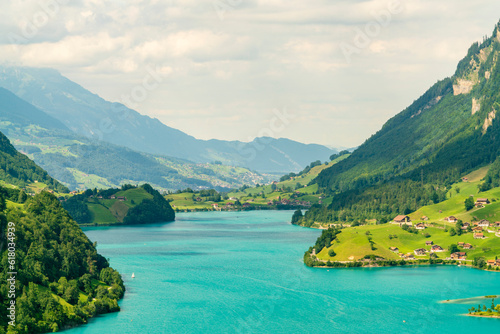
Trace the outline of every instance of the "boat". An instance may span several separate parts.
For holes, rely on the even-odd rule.
[[[134,278],[135,278],[135,274],[133,272],[131,277]]]

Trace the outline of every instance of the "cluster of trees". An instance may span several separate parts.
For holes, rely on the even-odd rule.
[[[140,187],[153,196],[153,199],[145,199],[139,204],[129,210],[123,221],[124,224],[140,224],[160,222],[167,222],[175,220],[175,213],[169,203],[159,192],[152,188],[149,184],[146,184]]]
[[[306,213],[303,219],[303,224],[306,226],[314,221],[329,222],[363,223],[367,220],[376,218],[378,223],[386,223],[399,214],[408,214],[415,211],[422,206],[440,202],[446,199],[447,188],[444,187],[440,188],[430,185],[422,185],[422,183],[410,180],[400,180],[364,189],[347,191],[334,197],[331,204],[327,207],[315,205]]]
[[[10,184],[23,188],[36,181],[46,184],[49,188],[59,192],[65,193],[69,192],[68,188],[63,185],[56,180],[49,176],[47,172],[38,166],[26,156],[18,152],[12,145],[7,137],[0,132],[0,179]]]
[[[314,167],[322,165],[322,161],[318,160],[311,163],[307,166],[300,172],[298,174],[292,172],[283,176],[280,178],[280,182],[283,182],[295,177],[301,176],[308,173]]]
[[[109,267],[108,261],[97,252],[95,247],[71,218],[56,197],[48,193],[44,192],[28,199],[25,203],[24,209],[11,209],[4,214],[0,214],[1,235],[6,233],[6,221],[15,222],[16,248],[16,289],[17,293],[16,304],[16,327],[8,329],[20,333],[38,333],[56,331],[66,327],[86,322],[88,318],[101,313],[119,310],[117,302],[123,295],[125,289],[119,273]],[[8,297],[6,284],[2,284],[0,288],[0,332],[7,332],[7,306],[10,301]],[[1,244],[1,268],[8,268],[8,253],[5,242]],[[92,282],[100,280],[111,286],[111,290],[95,287]],[[71,305],[71,307],[63,306],[54,296],[59,296]],[[7,278],[7,270],[1,270],[0,279],[4,283]],[[88,299],[84,301],[79,298],[80,291],[88,295]],[[0,191],[1,204],[5,202]],[[1,205],[0,210],[5,211],[5,206]]]

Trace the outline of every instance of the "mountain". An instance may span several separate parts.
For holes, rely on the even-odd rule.
[[[18,152],[12,145],[9,140],[4,134],[0,132],[0,182],[4,184],[11,185],[24,188],[35,183],[45,184],[49,189],[61,192],[70,192],[67,188],[56,180],[49,176],[47,172],[38,166],[26,156]]]
[[[42,112],[30,104],[23,100],[18,98],[17,96],[4,88],[0,88],[0,122],[12,122],[25,127],[32,124],[36,124],[47,129],[54,130],[65,130],[69,131],[69,129],[58,120]]]
[[[92,141],[71,131],[59,121],[6,90],[0,88],[0,130],[13,140],[15,147],[27,155],[56,178],[72,189],[103,188],[117,187],[126,183],[150,183],[161,189],[209,188],[226,189],[243,186],[245,184],[266,183],[271,178],[246,169],[212,164],[196,164],[185,160],[143,153],[101,141]]]
[[[3,66],[0,70],[0,85],[61,122],[74,133],[96,140],[102,140],[120,146],[124,146],[136,151],[163,155],[185,159],[198,163],[220,161],[227,165],[240,166],[263,172],[285,173],[302,170],[310,161],[325,160],[335,151],[320,145],[306,145],[290,140],[266,138],[258,138],[250,143],[243,143],[238,141],[200,140],[165,125],[158,120],[145,116],[121,104],[109,102],[92,93],[51,69],[24,68]]]
[[[354,221],[362,222],[368,219],[387,220],[398,214],[408,214],[427,204],[440,202],[446,199],[447,190],[465,174],[494,162],[500,153],[500,124],[496,118],[500,107],[500,25],[496,25],[492,36],[472,45],[464,59],[460,62],[454,75],[438,82],[407,108],[387,122],[379,131],[353,152],[349,158],[321,172],[314,181],[320,189],[334,196],[332,203],[326,208],[313,208],[306,214],[305,221]]]

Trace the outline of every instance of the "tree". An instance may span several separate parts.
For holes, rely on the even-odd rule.
[[[297,224],[302,220],[303,216],[302,211],[299,209],[295,211],[292,217],[292,219],[291,223],[293,224]]]
[[[336,254],[334,250],[333,249],[329,249],[328,254],[331,258],[332,257],[336,256]]]
[[[467,211],[471,210],[474,206],[474,201],[473,197],[468,197],[465,201],[464,203],[465,207],[465,208]]]
[[[452,253],[459,252],[459,249],[457,245],[455,244],[453,244],[449,246],[449,250],[451,254]]]

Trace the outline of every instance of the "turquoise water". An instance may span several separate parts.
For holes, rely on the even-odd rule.
[[[175,223],[140,226],[115,227],[84,229],[91,241],[97,241],[100,253],[110,259],[111,265],[123,274],[127,289],[125,297],[121,304],[122,311],[93,319],[88,325],[70,330],[64,333],[351,333],[494,333],[500,330],[500,320],[465,317],[459,314],[467,312],[468,305],[438,304],[440,300],[472,297],[500,292],[500,274],[457,267],[382,268],[370,269],[313,269],[305,267],[302,262],[303,252],[314,243],[321,231],[289,225],[291,212],[275,211],[252,212],[218,212],[179,214]]]

